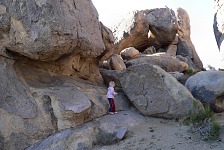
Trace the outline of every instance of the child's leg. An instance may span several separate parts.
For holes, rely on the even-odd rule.
[[[112,112],[112,106],[113,108],[112,103],[112,99],[110,98],[108,98],[109,106],[109,110],[107,111]]]
[[[111,111],[114,112],[115,112],[115,103],[113,98],[111,101],[112,107]]]

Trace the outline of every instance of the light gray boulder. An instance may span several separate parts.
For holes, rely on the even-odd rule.
[[[98,15],[97,11],[93,5],[92,1],[66,0],[62,1],[58,0],[38,0],[40,1],[32,0],[28,1],[22,0],[17,0],[13,1],[0,1],[0,33],[1,31],[0,45],[10,51],[12,51],[28,57],[32,59],[48,61],[52,61],[66,54],[74,52],[86,57],[94,57],[100,56],[105,49],[105,46],[103,42],[100,23],[98,19]]]
[[[73,129],[67,129],[63,131],[57,133],[50,136],[44,140],[31,146],[25,149],[28,150],[38,150],[36,149],[47,150],[52,149],[63,150],[67,149],[68,150],[90,149],[92,148],[93,140],[97,132],[97,130],[95,130],[95,126],[94,126],[90,124],[86,124],[88,125],[84,125],[81,127]]]
[[[149,54],[143,54],[138,57],[134,59],[132,59],[126,62],[125,63],[127,67],[135,65],[144,64],[158,65],[159,66],[163,69],[168,72],[174,72],[176,71],[181,72],[187,69],[188,68],[188,64],[176,58],[171,56],[167,53],[156,53],[151,55]]]
[[[120,81],[123,89],[132,103],[143,115],[167,118],[177,118],[187,116],[190,110],[194,109],[194,103],[196,102],[202,110],[203,108],[200,102],[195,100],[191,93],[181,84],[173,77],[168,73],[164,71],[164,70],[157,66],[146,64],[131,66],[124,71],[120,78]]]
[[[58,132],[39,142],[30,146],[30,147],[26,148],[26,150],[35,150],[39,149],[44,150],[54,149],[65,150],[63,149],[72,150],[88,150],[93,148],[93,143],[97,142],[97,136],[100,132],[109,133],[117,133],[116,136],[112,137],[111,136],[111,140],[123,139],[128,129],[128,127],[130,127],[141,124],[145,122],[145,117],[139,114],[139,112],[128,110],[130,111],[124,111],[117,113],[119,114],[111,115],[107,115],[97,119],[92,122],[90,122],[78,127],[67,129],[63,131]],[[107,138],[109,137],[105,137],[103,138]],[[103,140],[105,139],[101,139],[99,140]]]
[[[224,102],[223,104],[224,91],[223,86],[224,88],[224,72],[222,71],[218,71],[210,70],[208,71],[203,71],[196,74],[192,76],[186,81],[185,85],[195,98],[206,104],[211,107],[214,111],[219,112],[220,112],[224,111]]]

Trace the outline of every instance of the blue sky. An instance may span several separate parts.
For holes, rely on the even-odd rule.
[[[213,31],[213,12],[214,0],[112,0],[114,1],[108,0],[92,0],[99,14],[99,18],[107,27],[113,26],[114,22],[123,14],[130,12],[132,10],[141,10],[153,8],[157,8],[166,6],[176,11],[176,8],[180,7],[186,10],[190,16],[191,26],[191,38],[194,45],[199,56],[203,63],[204,67],[208,65],[218,68],[219,64],[219,60],[218,49],[215,39]]]

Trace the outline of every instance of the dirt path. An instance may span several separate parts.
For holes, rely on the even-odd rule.
[[[189,127],[182,125],[181,121],[177,122],[173,120],[167,120],[147,117],[145,122],[135,126],[128,128],[128,134],[126,138],[118,143],[109,146],[95,147],[94,150],[174,150],[172,149],[181,150],[212,150],[210,149],[217,150],[224,150],[224,137],[222,128],[220,138],[222,140],[211,142],[206,142],[202,140],[198,137],[189,132]],[[223,129],[224,121],[224,114],[217,114],[217,117]]]

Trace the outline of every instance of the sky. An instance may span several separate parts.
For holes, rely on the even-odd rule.
[[[141,10],[153,8],[160,8],[166,6],[173,9],[175,12],[178,7],[185,9],[190,17],[191,31],[191,39],[199,56],[202,61],[205,68],[209,65],[218,69],[220,64],[219,52],[218,47],[216,43],[215,38],[213,31],[213,15],[214,9],[213,11],[214,1],[212,0],[112,0],[114,1],[108,0],[92,0],[92,1],[98,12],[99,16],[99,20],[105,25],[110,28],[122,15],[127,13],[133,10]]]

